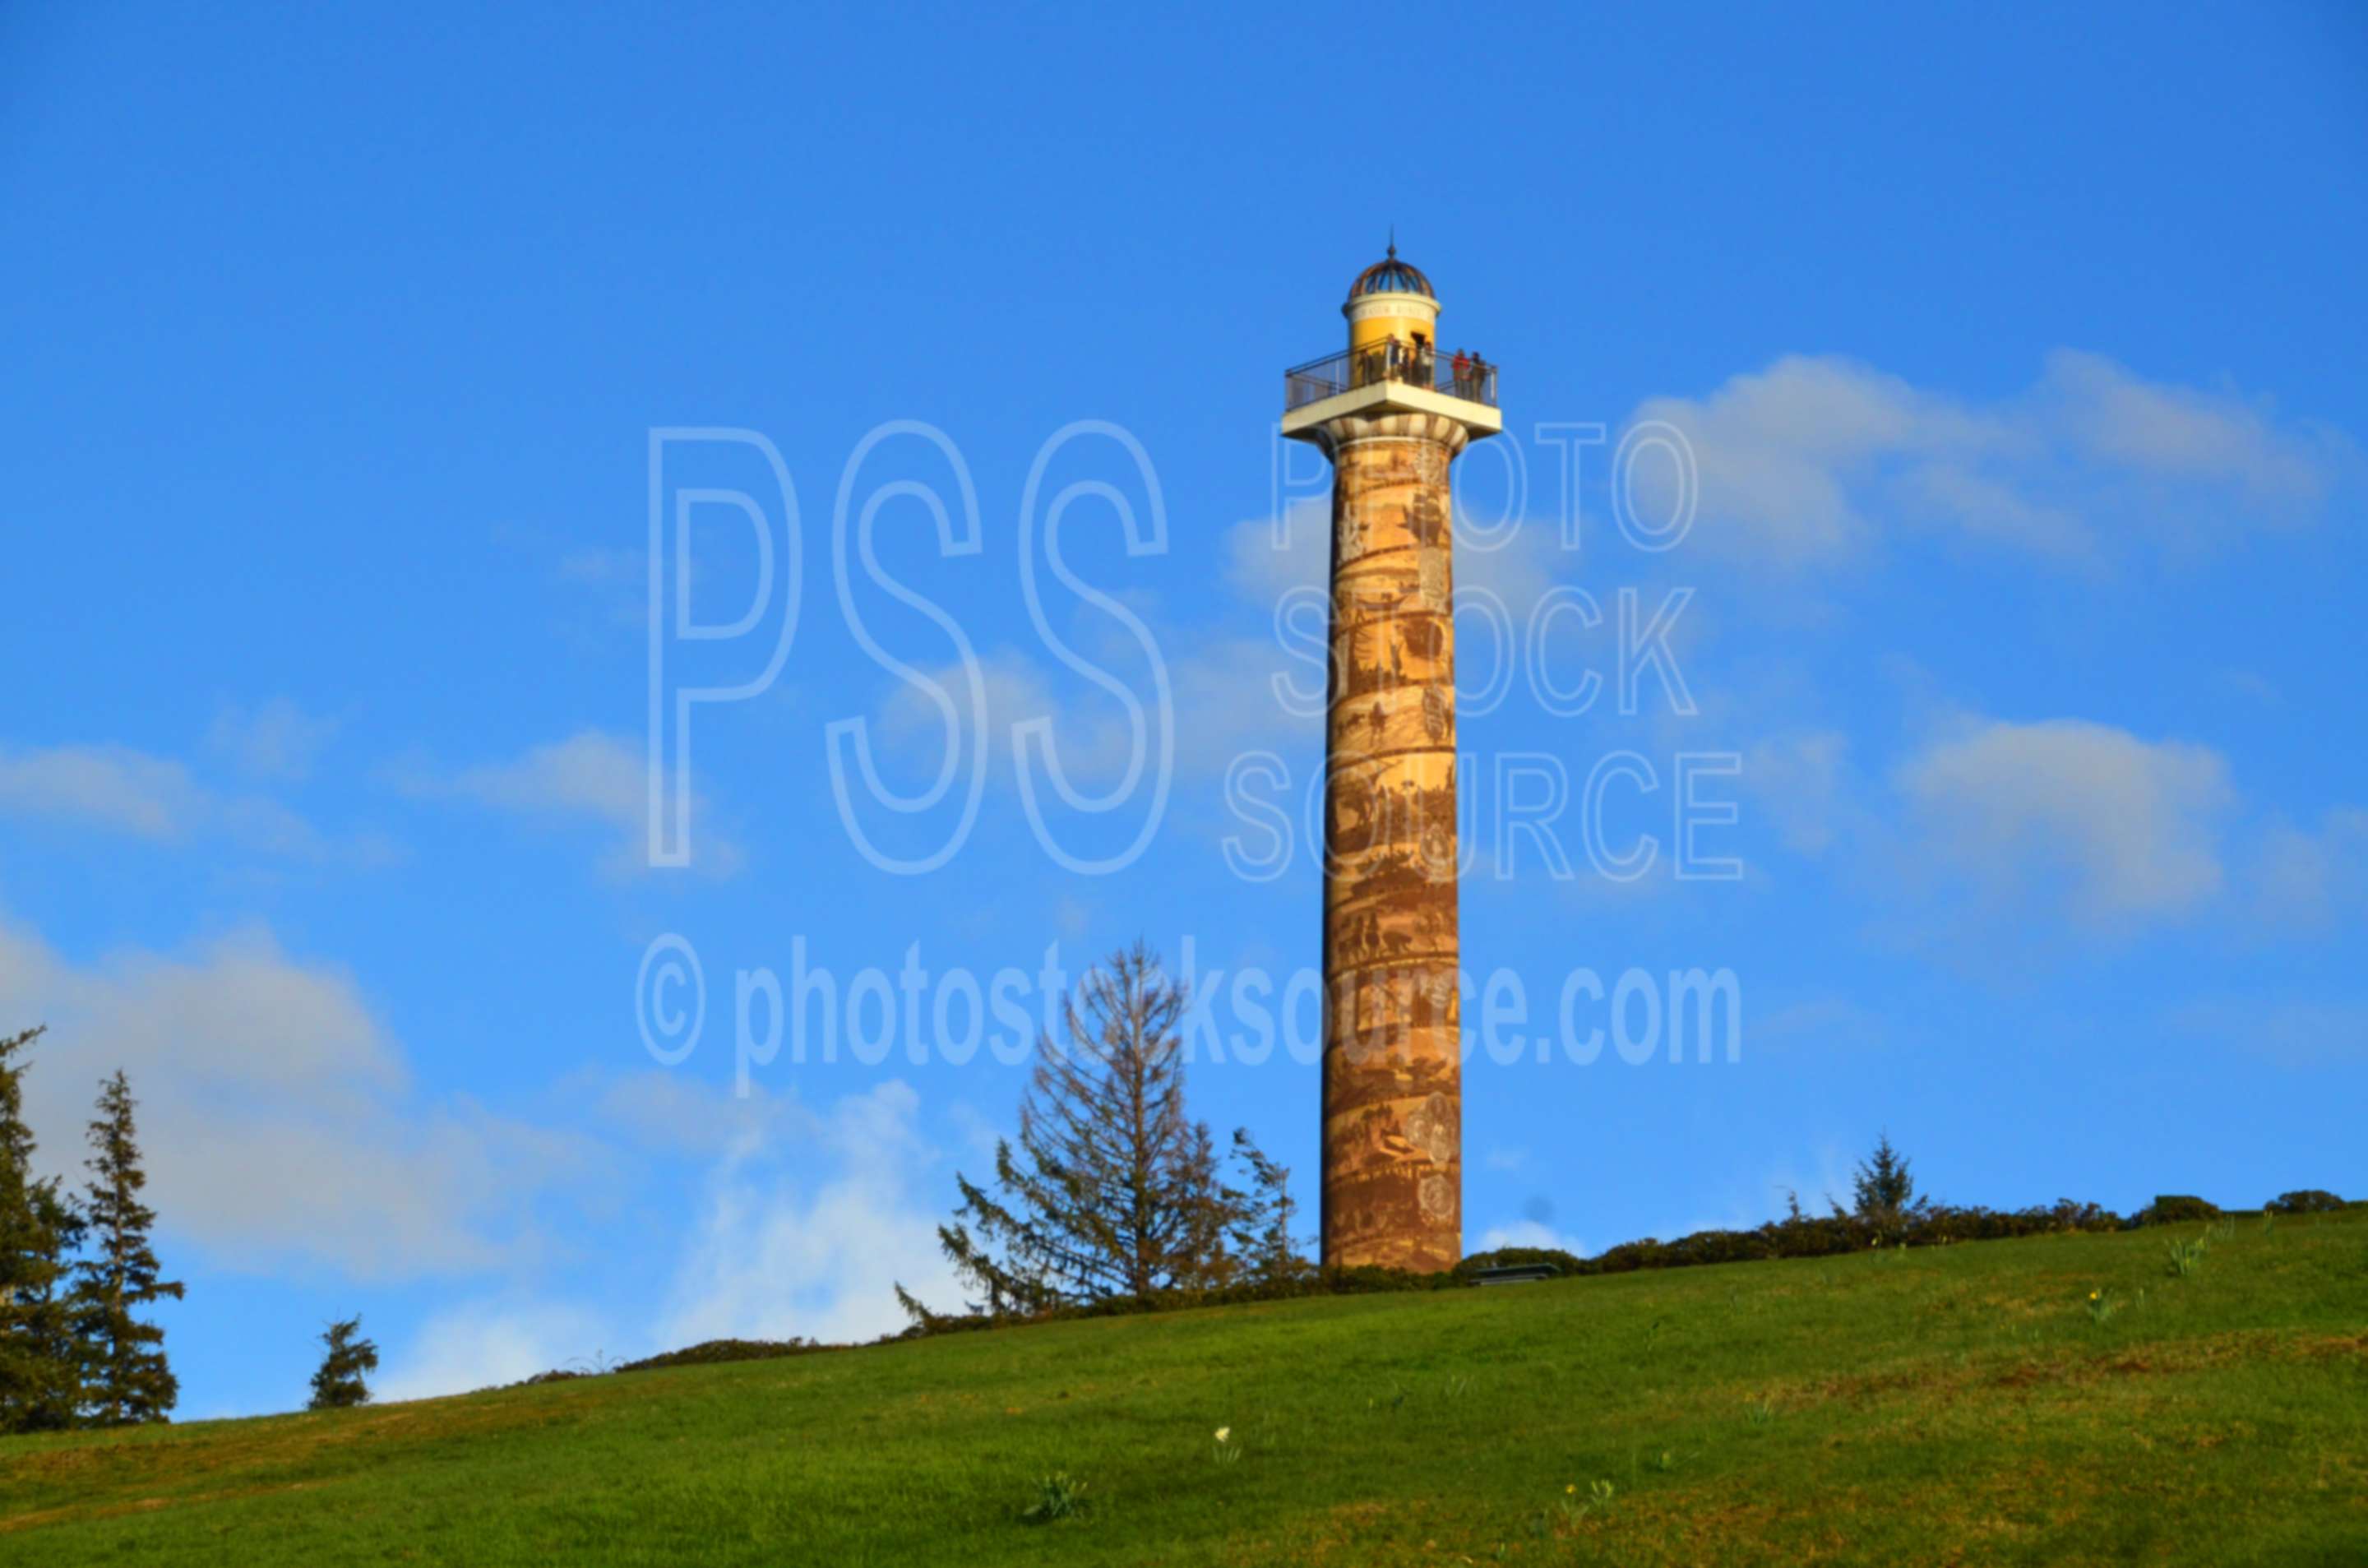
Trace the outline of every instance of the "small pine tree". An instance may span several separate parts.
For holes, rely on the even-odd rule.
[[[1891,1145],[1884,1132],[1868,1161],[1859,1164],[1854,1179],[1854,1211],[1859,1217],[1883,1222],[1893,1222],[1922,1207],[1922,1200],[1917,1199],[1908,1160]]]
[[[1244,1128],[1235,1132],[1235,1154],[1250,1171],[1250,1187],[1234,1232],[1233,1245],[1252,1276],[1259,1284],[1280,1284],[1300,1277],[1310,1268],[1309,1261],[1299,1252],[1292,1230],[1299,1208],[1288,1188],[1289,1169],[1276,1163],[1259,1149]]]
[[[62,1429],[74,1424],[77,1386],[77,1358],[64,1287],[70,1256],[80,1240],[81,1219],[57,1179],[36,1180],[32,1168],[35,1142],[22,1112],[22,1078],[28,1065],[21,1056],[45,1031],[38,1027],[0,1040],[0,1433]]]
[[[347,1409],[366,1403],[372,1398],[364,1376],[379,1368],[379,1352],[373,1341],[359,1337],[360,1316],[331,1323],[321,1336],[326,1349],[321,1365],[313,1376],[309,1410]]]
[[[1064,1045],[1044,1034],[1020,1111],[1019,1146],[998,1142],[994,1191],[955,1175],[962,1200],[951,1224],[939,1227],[941,1245],[960,1274],[982,1297],[973,1307],[998,1313],[1224,1283],[1238,1270],[1226,1244],[1242,1221],[1244,1197],[1223,1185],[1209,1131],[1185,1113],[1183,1047],[1176,1028],[1190,998],[1140,942],[1087,974],[1064,1004]],[[933,1317],[899,1290],[908,1312],[926,1327]]]
[[[135,1101],[120,1068],[102,1085],[97,1118],[89,1124],[91,1180],[86,1190],[85,1215],[91,1255],[79,1263],[72,1301],[74,1334],[81,1347],[81,1404],[87,1423],[105,1427],[165,1421],[177,1399],[177,1383],[163,1349],[164,1331],[133,1313],[165,1297],[183,1299],[184,1284],[164,1279],[149,1237],[155,1213],[139,1200],[146,1180],[136,1144]]]

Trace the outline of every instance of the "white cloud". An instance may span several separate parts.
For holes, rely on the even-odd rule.
[[[373,1381],[373,1395],[387,1402],[441,1396],[511,1383],[552,1369],[596,1370],[602,1361],[620,1359],[611,1342],[612,1330],[595,1313],[573,1304],[543,1301],[514,1302],[495,1299],[449,1309],[429,1318],[401,1350],[389,1353],[385,1374]]]
[[[2271,823],[2264,831],[2250,870],[2256,911],[2264,926],[2290,929],[2319,929],[2329,926],[2341,914],[2368,904],[2368,810],[2340,808],[2327,812],[2315,831],[2281,820]]]
[[[1330,504],[1327,498],[1313,497],[1292,501],[1284,509],[1281,539],[1278,541],[1272,517],[1249,518],[1234,524],[1224,536],[1227,583],[1241,598],[1265,611],[1288,591],[1301,586],[1323,591],[1328,579],[1330,556]]]
[[[984,1168],[991,1168],[998,1147],[1008,1136],[1007,1129],[966,1102],[957,1101],[950,1105],[946,1113],[959,1141],[963,1160]]]
[[[583,1140],[497,1117],[465,1100],[427,1101],[414,1092],[403,1054],[344,971],[292,960],[259,927],[175,955],[127,950],[89,967],[69,963],[32,933],[0,924],[0,1015],[50,1024],[27,1082],[28,1107],[47,1166],[78,1172],[83,1130],[100,1079],[120,1066],[131,1079],[162,1225],[230,1268],[327,1266],[355,1278],[379,1279],[486,1268],[514,1261],[533,1244],[529,1206],[558,1181],[581,1179],[599,1168]]]
[[[1788,1216],[1793,1201],[1810,1213],[1828,1212],[1836,1200],[1847,1206],[1852,1199],[1856,1161],[1835,1143],[1822,1144],[1813,1159],[1814,1176],[1800,1176],[1800,1166],[1787,1157],[1766,1175],[1748,1197],[1739,1195],[1729,1219],[1689,1228],[1747,1228]]]
[[[1534,518],[1522,521],[1513,531],[1486,548],[1459,535],[1454,551],[1455,588],[1459,594],[1474,589],[1492,594],[1506,606],[1518,629],[1525,629],[1539,601],[1551,587],[1576,575],[1581,554],[1563,546],[1556,523]],[[1608,599],[1600,607],[1607,619],[1615,613]]]
[[[1838,731],[1819,731],[1771,738],[1753,744],[1744,755],[1742,780],[1768,808],[1782,842],[1794,852],[1812,857],[1824,855],[1842,832],[1858,821],[1848,769],[1848,739]]]
[[[1909,856],[1917,865],[1948,873],[1996,903],[2041,896],[2081,926],[2115,931],[2188,915],[2217,893],[2222,886],[2221,824],[2236,799],[2224,759],[2207,747],[2178,742],[2149,743],[2118,728],[2083,721],[2061,720],[2032,723],[1983,721],[1964,724],[1903,763],[1894,777],[1910,817]]]
[[[1081,790],[1099,795],[1112,790],[1126,777],[1136,757],[1137,733],[1125,708],[1093,683],[1073,676],[1051,657],[1004,647],[976,657],[984,709],[987,788],[1016,789],[1019,772],[1015,753],[1015,725],[1050,720],[1052,742],[1064,779]],[[947,711],[923,688],[901,678],[891,686],[874,715],[876,752],[906,772],[888,786],[910,796],[923,793],[937,782],[945,766]],[[972,767],[979,765],[970,678],[962,665],[954,662],[919,672],[938,686],[951,701],[962,748],[940,807],[949,824],[966,800]],[[1157,765],[1159,738],[1156,689],[1147,675],[1123,673],[1130,656],[1140,665],[1141,654],[1131,643],[1099,653],[1142,707],[1143,771],[1137,775],[1138,800],[1145,800]],[[1030,743],[1040,798],[1056,800],[1042,779],[1042,761]],[[1180,733],[1189,710],[1179,693],[1170,708]],[[860,784],[855,798],[867,798]]]
[[[599,861],[604,873],[622,878],[648,871],[647,757],[639,745],[598,730],[584,729],[563,741],[534,746],[512,760],[474,766],[444,775],[414,767],[398,776],[398,782],[413,793],[464,798],[549,827],[596,825],[609,834],[609,847]],[[720,878],[735,874],[746,862],[739,846],[714,826],[715,807],[695,792],[691,811],[699,824],[693,842],[693,868]]]
[[[0,755],[0,807],[28,814],[68,818],[151,839],[174,839],[185,836],[207,802],[184,766],[118,746],[68,746]]]
[[[648,556],[646,548],[617,548],[596,544],[561,549],[554,574],[575,604],[566,627],[579,638],[605,642],[620,631],[646,640],[648,631]],[[533,546],[539,552],[551,547],[538,540]]]
[[[622,1324],[612,1312],[545,1297],[494,1296],[438,1312],[393,1355],[379,1392],[396,1400],[461,1392],[563,1368],[628,1358],[726,1336],[860,1343],[905,1325],[892,1288],[900,1282],[930,1305],[955,1311],[964,1296],[937,1242],[944,1160],[917,1130],[918,1097],[906,1084],[891,1079],[818,1113],[792,1098],[757,1094],[743,1100],[682,1074],[651,1072],[613,1078],[587,1075],[595,1116],[648,1149],[710,1159],[702,1194],[655,1314]],[[971,1155],[992,1156],[993,1129],[960,1102],[951,1109]]]
[[[2091,935],[2117,937],[2210,912],[2256,937],[2337,931],[2368,909],[2368,809],[2332,807],[2311,824],[2257,811],[2236,787],[2228,761],[2212,747],[2172,740],[2150,741],[2104,722],[2071,719],[2020,723],[1944,710],[1928,738],[1874,773],[1852,766],[1849,740],[1830,728],[1776,733],[1746,746],[1742,783],[1782,848],[1824,865],[1889,908],[1880,930],[1920,941],[2013,932],[2052,940],[2063,927],[2032,923],[2032,915],[2054,915]]]
[[[831,1167],[820,1176],[792,1176],[753,1140],[734,1150],[711,1175],[703,1213],[674,1280],[657,1339],[677,1346],[724,1336],[861,1341],[901,1327],[905,1320],[892,1293],[897,1282],[934,1307],[957,1308],[963,1294],[937,1242],[941,1194],[920,1187],[940,1165],[916,1129],[917,1097],[908,1085],[894,1079],[838,1102],[826,1115],[809,1116],[795,1143],[824,1153]]]
[[[180,762],[115,744],[71,745],[0,751],[0,812],[70,823],[165,845],[219,838],[257,852],[315,862],[342,858],[369,860],[384,858],[385,846],[372,840],[336,845],[289,808],[263,795],[222,793],[203,784]]]
[[[1793,565],[1843,559],[1871,544],[1896,521],[1951,528],[1974,537],[2066,559],[2112,555],[2128,540],[2180,545],[2227,534],[2248,522],[2308,517],[2359,460],[2351,441],[2323,426],[2279,424],[2263,406],[2233,395],[2148,381],[2100,357],[2062,349],[2049,356],[2034,385],[2016,395],[1985,403],[1936,392],[1840,357],[1790,356],[1731,380],[1704,398],[1656,397],[1639,405],[1631,422],[1661,421],[1682,430],[1695,455],[1701,489],[1696,540],[1716,551]],[[1637,469],[1641,505],[1667,507],[1671,470],[1650,463]]]
[[[1806,1161],[1788,1153],[1748,1178],[1728,1180],[1725,1189],[1725,1212],[1700,1211],[1657,1234],[1680,1235],[1713,1230],[1747,1230],[1786,1218],[1794,1200],[1805,1214],[1827,1214],[1831,1201],[1850,1202],[1855,1163],[1837,1143],[1826,1142]]]
[[[233,705],[222,710],[207,734],[207,749],[252,778],[297,783],[310,777],[318,757],[340,727],[337,720],[307,715],[288,699],[279,696],[252,710]]]
[[[1926,460],[1970,455],[2005,443],[2006,430],[1900,380],[1842,358],[1791,356],[1759,372],[1737,375],[1705,399],[1655,398],[1639,406],[1633,422],[1665,422],[1682,432],[1692,448],[1700,477],[1700,528],[1712,538],[1781,559],[1804,560],[1839,553],[1859,543],[1873,530],[1856,488],[1883,460],[1905,454]],[[1639,465],[1638,478],[1657,515],[1666,515],[1671,497],[1651,491],[1665,477],[1659,465]]]
[[[24,928],[0,924],[0,1017],[48,1022],[25,1086],[44,1169],[74,1174],[98,1079],[121,1065],[139,1101],[140,1133],[168,1255],[193,1249],[210,1267],[249,1273],[321,1272],[367,1283],[424,1278],[495,1280],[495,1293],[443,1310],[392,1354],[381,1393],[396,1399],[463,1392],[606,1354],[612,1358],[728,1335],[861,1341],[903,1325],[891,1287],[900,1281],[934,1304],[953,1309],[963,1296],[937,1244],[945,1163],[919,1131],[915,1091],[893,1080],[817,1113],[784,1096],[735,1097],[683,1074],[588,1074],[585,1129],[564,1131],[497,1115],[466,1099],[420,1094],[403,1051],[347,973],[291,958],[260,927],[172,954],[130,950],[92,964],[72,963]],[[518,1293],[558,1253],[538,1211],[598,1198],[632,1151],[708,1162],[709,1176],[657,1309],[621,1323],[610,1308]]]
[[[1289,714],[1271,692],[1274,673],[1288,669],[1298,685],[1321,684],[1322,667],[1287,657],[1271,639],[1247,637],[1188,638],[1167,630],[1157,631],[1170,680],[1177,767],[1184,772],[1221,771],[1240,750],[1318,740],[1321,720]],[[1008,789],[1018,778],[1011,746],[1014,723],[1050,718],[1063,774],[1082,790],[1107,791],[1124,777],[1134,756],[1135,734],[1122,707],[1080,681],[1078,701],[1056,696],[1056,682],[1069,677],[1052,662],[1004,648],[979,658],[985,705],[989,781]],[[944,711],[921,688],[902,680],[892,687],[877,715],[882,749],[915,774],[898,786],[915,792],[937,777],[946,742]],[[952,665],[924,672],[951,696],[968,744],[970,688],[961,665]],[[1144,708],[1150,766],[1156,766],[1157,737],[1154,686],[1140,676],[1122,677]],[[958,778],[952,799],[966,786]]]
[[[488,804],[525,813],[555,817],[587,817],[635,829],[646,828],[647,795],[645,757],[619,738],[586,729],[561,742],[532,747],[514,761],[472,767],[456,775],[456,790]]]
[[[655,1151],[712,1158],[740,1148],[759,1145],[781,1130],[802,1126],[807,1113],[793,1101],[769,1094],[761,1084],[753,1084],[744,1097],[683,1072],[651,1068],[624,1075],[587,1074],[595,1088],[594,1115],[638,1146]]]
[[[1311,759],[1321,751],[1324,724],[1319,713],[1292,711],[1274,687],[1278,676],[1288,681],[1293,692],[1312,696],[1320,709],[1325,676],[1320,652],[1311,660],[1301,653],[1289,653],[1274,636],[1197,639],[1173,663],[1179,766],[1197,774],[1222,774],[1242,753],[1263,750]]]
[[[999,649],[978,657],[979,690],[984,699],[989,777],[1008,784],[1012,780],[1011,740],[1013,725],[1037,719],[1055,719],[1063,767],[1073,775],[1096,779],[1124,768],[1132,739],[1124,722],[1081,722],[1053,696],[1051,665],[1013,649]],[[905,787],[916,792],[938,776],[946,746],[946,710],[923,688],[901,678],[891,686],[878,710],[879,744],[884,752],[922,770],[924,777]],[[956,662],[921,672],[948,696],[964,743],[962,767],[971,767],[972,688],[966,669]],[[967,773],[954,780],[952,798],[961,799]]]
[[[2224,392],[2213,392],[2145,381],[2103,357],[2061,348],[2049,355],[2035,401],[2080,453],[2093,460],[2143,474],[2232,483],[2259,502],[2315,506],[2325,498],[2340,466],[2354,456],[2341,437],[2324,426],[2279,427],[2267,405]]]

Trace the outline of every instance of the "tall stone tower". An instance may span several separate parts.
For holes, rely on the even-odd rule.
[[[1321,1248],[1324,1264],[1443,1270],[1461,1259],[1462,1208],[1456,738],[1452,607],[1451,463],[1470,441],[1500,432],[1494,369],[1437,347],[1439,303],[1427,277],[1397,257],[1393,242],[1387,258],[1358,275],[1343,310],[1349,324],[1348,351],[1288,371],[1282,434],[1318,445],[1334,467],[1325,839]]]

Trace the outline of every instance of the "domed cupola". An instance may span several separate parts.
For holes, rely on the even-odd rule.
[[[1389,246],[1385,259],[1368,267],[1358,276],[1350,290],[1350,299],[1372,294],[1414,294],[1435,299],[1435,295],[1428,278],[1411,264],[1399,260],[1393,242]]]
[[[1385,257],[1357,275],[1342,310],[1349,324],[1351,352],[1372,349],[1395,337],[1409,351],[1426,350],[1430,345],[1440,306],[1428,277],[1421,270],[1398,257],[1394,236]]]

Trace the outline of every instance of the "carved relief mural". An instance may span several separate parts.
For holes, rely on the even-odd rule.
[[[1341,309],[1349,327],[1347,351],[1285,370],[1284,437],[1316,444],[1333,464],[1330,679],[1324,812],[1323,1261],[1442,1271],[1461,1260],[1462,1125],[1457,880],[1459,870],[1450,467],[1470,440],[1501,433],[1494,366],[1438,349],[1439,301],[1425,273],[1397,257],[1394,243],[1385,258],[1359,273]]]
[[[1416,415],[1338,420],[1323,442],[1335,464],[1331,638],[1333,663],[1326,773],[1323,1222],[1326,1263],[1437,1270],[1461,1258],[1461,1107],[1459,1050],[1456,781],[1449,469],[1464,432],[1452,421]]]

